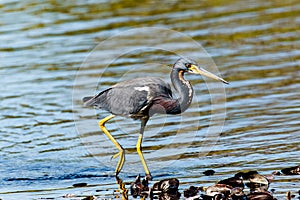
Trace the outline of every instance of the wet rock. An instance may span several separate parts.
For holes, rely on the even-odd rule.
[[[199,187],[192,186],[191,185],[188,189],[184,190],[184,197],[189,198],[189,197],[193,197],[197,195],[199,193],[200,189]]]
[[[225,200],[228,198],[223,194],[216,194],[213,198],[213,200]]]
[[[162,193],[159,195],[158,199],[161,200],[179,200],[180,196],[181,196],[180,193],[177,192],[176,194]]]
[[[251,192],[251,193],[247,195],[247,199],[250,200],[276,200],[272,195],[270,192],[266,191],[263,191],[259,192]]]
[[[154,195],[158,196],[158,199],[163,200],[175,200],[179,199],[181,195],[178,191],[179,184],[179,180],[175,178],[171,178],[169,179],[165,179],[155,183],[154,184],[152,188],[150,197],[153,198]]]
[[[243,188],[237,187],[235,189],[234,187],[231,191],[231,192],[230,196],[232,200],[246,200],[246,195],[244,193]]]
[[[130,192],[131,190],[131,195],[135,198],[139,196],[141,196],[142,193],[146,191],[149,191],[148,182],[148,180],[146,176],[141,182],[141,180],[140,175],[138,175],[133,183],[131,183]]]
[[[228,185],[224,184],[215,184],[215,185],[207,187],[206,191],[205,191],[207,196],[214,197],[217,195],[218,197],[216,198],[220,198],[220,196],[224,196],[226,197],[230,195],[231,193],[232,187]]]
[[[262,188],[265,190],[267,190],[269,186],[269,180],[273,180],[274,179],[273,175],[268,175],[267,177],[260,174],[256,171],[249,171],[247,172],[240,172],[236,174],[235,175],[234,177],[238,179],[242,179],[246,186],[250,188],[251,191],[257,191],[254,189],[258,188]],[[225,183],[231,185],[235,183],[233,178],[228,180],[225,181],[227,182],[222,182],[220,183]],[[243,184],[240,184],[240,186],[237,185],[240,182],[236,182],[236,185],[233,185],[235,187],[239,187]],[[231,183],[232,182],[234,183]]]
[[[221,180],[216,184],[208,187],[201,187],[191,186],[187,189],[184,190],[184,197],[188,200],[277,200],[273,196],[275,190],[271,189],[272,193],[268,191],[270,183],[270,180],[274,180],[274,174],[269,175],[265,176],[260,174],[256,171],[250,171],[246,172],[240,172],[229,178]],[[133,197],[146,197],[152,199],[171,200],[175,200],[179,199],[181,194],[178,192],[179,182],[176,178],[165,179],[155,183],[152,188],[149,188],[147,178],[144,178],[142,182],[139,175],[131,186],[131,192]],[[299,195],[292,195],[291,193],[287,193],[286,198],[291,199]],[[244,191],[244,186],[248,186],[250,189],[250,194],[248,189]],[[298,170],[298,168],[294,168],[291,170]]]
[[[207,170],[202,173],[206,176],[211,176],[215,174],[215,171],[213,170]]]
[[[86,187],[87,185],[87,183],[77,183],[72,185],[74,186],[72,187]]]
[[[258,174],[252,174],[254,175],[250,175],[249,180],[251,182],[247,183],[246,182],[247,188],[248,186],[251,190],[255,190],[255,188],[262,188],[266,190],[267,190],[269,186],[269,182],[267,178],[265,176]]]
[[[160,191],[166,193],[171,193],[178,192],[179,182],[179,180],[175,178],[171,178],[169,179],[165,179],[155,183],[153,186],[153,190],[156,191]]]
[[[225,184],[233,187],[234,188],[238,187],[240,188],[244,188],[244,184],[242,179],[239,177],[229,177],[231,178],[224,179],[218,182],[218,184]]]
[[[282,169],[281,172],[286,175],[300,175],[300,165],[298,166],[296,166]]]
[[[228,185],[224,184],[216,184],[212,186],[211,186],[206,189],[206,194],[201,197],[205,200],[246,200],[246,196],[243,191],[243,188],[239,187],[234,188]]]
[[[238,172],[236,175],[235,173],[235,177],[242,178],[245,180],[251,179],[249,178],[256,174],[258,174],[258,172],[256,171],[249,171],[247,172]]]
[[[259,174],[255,174],[253,175],[249,178],[250,183],[251,182],[261,184],[266,185],[270,184],[269,183],[268,179],[264,176]]]

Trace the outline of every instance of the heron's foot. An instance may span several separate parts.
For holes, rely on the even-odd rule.
[[[120,149],[120,152],[114,155],[113,155],[111,159],[113,159],[119,157],[120,157],[115,171],[116,173],[116,175],[117,177],[120,172],[124,164],[125,160],[125,152],[123,148],[121,151]]]
[[[153,178],[151,174],[146,174],[145,178],[149,181],[151,181]]]

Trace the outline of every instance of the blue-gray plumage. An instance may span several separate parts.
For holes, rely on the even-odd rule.
[[[104,119],[99,122],[100,127],[104,132],[112,141],[120,151],[117,155],[120,159],[116,169],[116,176],[120,172],[125,160],[125,155],[124,150],[120,144],[114,139],[104,126],[105,122],[117,115],[141,120],[141,126],[139,139],[137,145],[137,149],[146,173],[151,179],[151,176],[141,151],[142,136],[148,119],[154,114],[157,113],[178,114],[185,111],[191,104],[193,96],[193,89],[189,81],[184,79],[184,73],[191,73],[204,75],[214,79],[219,80],[227,84],[228,82],[209,72],[201,68],[199,68],[196,62],[189,59],[181,58],[172,66],[171,76],[171,80],[174,87],[178,94],[178,98],[173,98],[171,88],[169,84],[165,83],[162,79],[154,77],[148,77],[138,78],[118,83],[94,96],[86,97],[82,98],[85,106],[93,106],[97,108],[109,111],[112,115]]]
[[[94,106],[97,108],[107,110],[113,114],[138,119],[148,114],[150,108],[158,97],[162,97],[170,99],[172,98],[172,92],[169,84],[165,83],[162,79],[154,77],[146,77],[142,78],[137,78],[132,80],[126,81],[121,82],[103,91],[94,97],[86,97],[83,99],[85,106]]]

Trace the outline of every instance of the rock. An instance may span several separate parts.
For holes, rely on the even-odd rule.
[[[244,184],[242,179],[239,177],[229,177],[231,178],[224,179],[218,182],[218,184],[224,184],[232,186],[234,188],[238,187],[240,188],[244,188]]]
[[[212,186],[210,186],[208,187],[205,192],[206,192],[206,195],[209,196],[213,197],[219,194],[221,194],[225,196],[225,197],[230,195],[231,193],[232,187],[228,185],[224,184],[216,184]]]
[[[247,199],[250,200],[275,200],[275,199],[270,192],[266,191],[261,191],[263,192],[251,192],[251,193],[247,195]]]
[[[179,182],[179,180],[175,178],[171,178],[169,179],[165,179],[155,183],[153,186],[153,190],[156,191],[160,191],[166,193],[171,193],[178,192]]]
[[[286,175],[300,175],[300,165],[298,166],[296,166],[282,169],[281,172]]]
[[[158,198],[160,200],[179,200],[180,196],[180,193],[173,194],[165,193],[161,193]]]
[[[231,192],[230,196],[232,200],[246,200],[246,195],[244,193],[243,188],[237,187],[235,189],[234,187],[231,191]]]
[[[189,189],[184,190],[184,197],[186,197],[187,198],[196,196],[199,192],[200,189],[198,188],[200,187],[190,186]]]
[[[250,171],[246,172],[240,172],[236,174],[235,173],[235,177],[242,178],[245,180],[251,179],[250,178],[250,177],[256,174],[258,174],[258,172],[256,171]]]
[[[131,194],[134,198],[138,198],[136,197],[141,196],[142,192],[147,191],[149,191],[148,182],[148,180],[146,176],[141,182],[140,177],[140,175],[138,175],[133,183],[131,183],[130,192],[131,190]]]
[[[77,183],[72,185],[74,186],[72,187],[86,187],[87,185],[87,183]]]
[[[254,174],[250,176],[249,179],[250,182],[246,184],[251,190],[255,190],[255,188],[262,188],[266,190],[267,190],[269,186],[269,182],[267,178],[265,176],[258,174]]]
[[[202,173],[206,176],[210,176],[214,175],[215,171],[213,170],[207,170]]]

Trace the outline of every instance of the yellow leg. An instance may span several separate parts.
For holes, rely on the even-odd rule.
[[[113,156],[113,158],[120,156],[115,172],[116,172],[116,175],[118,175],[122,168],[124,164],[125,160],[125,152],[123,148],[115,139],[109,132],[106,128],[105,125],[106,122],[114,117],[115,117],[115,115],[111,115],[107,117],[106,117],[98,122],[100,128],[105,134],[113,143],[118,149],[119,151],[120,152]]]
[[[145,171],[147,177],[148,177],[151,181],[152,177],[149,170],[143,155],[142,150],[142,142],[144,129],[148,120],[148,118],[144,119],[142,119],[141,129],[140,132],[138,140],[136,146],[137,151],[140,158]]]

